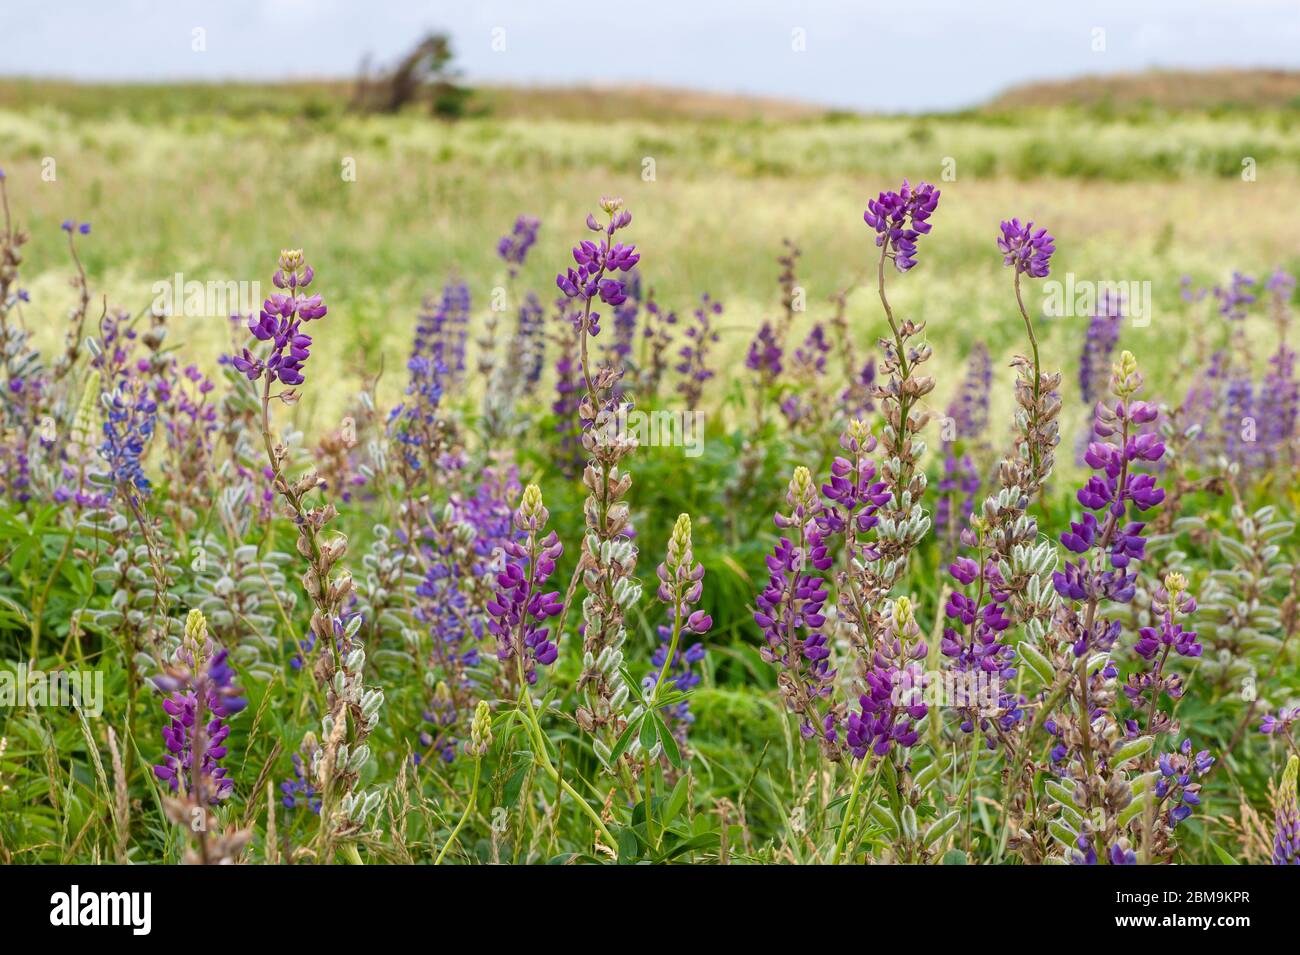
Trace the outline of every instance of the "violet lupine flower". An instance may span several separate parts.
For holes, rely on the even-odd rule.
[[[905,179],[898,192],[881,192],[876,200],[868,200],[868,208],[864,213],[864,222],[876,230],[876,246],[882,249],[882,254],[893,259],[896,268],[902,273],[916,266],[916,242],[919,237],[930,232],[932,227],[928,220],[935,210],[940,197],[940,191],[924,181],[913,189]]]
[[[833,534],[845,534],[847,549],[853,559],[876,560],[880,557],[868,544],[860,541],[858,536],[866,533],[879,524],[878,510],[891,498],[888,483],[879,479],[876,464],[869,456],[877,448],[877,440],[863,420],[853,419],[841,436],[838,443],[848,456],[840,455],[832,461],[829,480],[820,487],[824,502],[814,518],[823,537]]]
[[[502,237],[499,241],[497,249],[499,255],[508,265],[512,276],[516,275],[523,265],[531,248],[535,244],[540,226],[540,219],[522,215],[517,218],[511,234]]]
[[[417,319],[410,356],[407,361],[408,381],[405,400],[395,405],[388,414],[387,433],[398,444],[404,461],[413,474],[424,469],[426,461],[436,457],[443,441],[440,406],[450,374],[447,358],[449,349],[448,296],[445,290],[442,303],[433,308],[427,298]]]
[[[1168,573],[1162,586],[1157,586],[1153,595],[1152,610],[1158,617],[1158,626],[1141,627],[1134,652],[1151,666],[1129,675],[1123,688],[1125,695],[1139,713],[1147,713],[1145,725],[1137,717],[1126,720],[1124,726],[1125,736],[1135,738],[1143,734],[1158,734],[1177,730],[1168,713],[1158,709],[1156,704],[1162,694],[1173,700],[1179,700],[1184,694],[1184,683],[1181,675],[1166,670],[1166,663],[1171,653],[1190,658],[1200,657],[1203,649],[1195,631],[1185,630],[1179,618],[1187,618],[1197,610],[1197,602],[1188,591],[1186,577],[1177,573]]]
[[[992,362],[987,346],[981,341],[977,341],[972,347],[967,363],[965,376],[955,399],[949,406],[948,415],[953,421],[956,440],[969,441],[982,437],[988,425],[989,409],[989,397],[992,380]]]
[[[937,487],[939,494],[933,524],[940,539],[950,543],[973,512],[981,481],[973,457],[958,445],[980,440],[987,428],[992,371],[991,357],[983,342],[976,342],[967,361],[966,374],[956,397],[946,411],[951,424],[945,431],[942,447],[944,458],[943,473]],[[954,509],[959,499],[960,511],[954,519]],[[957,501],[954,492],[961,492]]]
[[[544,310],[536,294],[530,291],[525,296],[519,308],[516,334],[517,352],[520,365],[519,374],[527,389],[532,389],[540,380],[545,358]]]
[[[764,322],[760,327],[747,352],[746,363],[747,369],[756,372],[764,386],[769,385],[779,377],[782,371],[783,349],[770,322]]]
[[[1279,460],[1293,441],[1296,434],[1297,421],[1300,416],[1300,386],[1295,378],[1296,353],[1282,340],[1269,360],[1269,370],[1262,383],[1259,394],[1259,406],[1264,415],[1259,434],[1261,451],[1271,463]]]
[[[1266,714],[1262,719],[1259,729],[1262,734],[1289,737],[1291,732],[1292,725],[1300,718],[1300,706],[1280,709],[1277,714]]]
[[[1068,564],[1053,573],[1054,588],[1064,600],[1096,602],[1103,599],[1123,603],[1132,599],[1136,589],[1136,573],[1127,573],[1131,562],[1145,557],[1144,522],[1124,521],[1132,509],[1142,513],[1164,500],[1164,491],[1156,486],[1154,476],[1134,471],[1136,463],[1154,463],[1164,456],[1165,448],[1155,433],[1134,434],[1138,427],[1154,422],[1159,414],[1155,406],[1132,398],[1143,385],[1134,356],[1125,350],[1112,375],[1113,408],[1103,401],[1097,405],[1094,426],[1095,441],[1090,444],[1084,460],[1096,472],[1075,495],[1087,512],[1059,538],[1071,553],[1096,556]],[[1120,622],[1095,619],[1092,633],[1076,632],[1074,642],[1076,656],[1083,656],[1091,648],[1108,649],[1120,633]],[[1102,571],[1102,560],[1108,560],[1111,569]]]
[[[1170,574],[1166,579],[1164,587],[1158,587],[1154,593],[1152,609],[1160,615],[1158,627],[1142,627],[1139,631],[1139,639],[1134,649],[1144,660],[1151,660],[1162,651],[1167,654],[1171,650],[1184,657],[1199,657],[1203,650],[1195,631],[1185,631],[1176,616],[1188,616],[1196,611],[1197,601],[1186,590],[1186,581],[1179,574]]]
[[[801,345],[795,349],[795,361],[801,373],[808,373],[819,376],[825,374],[827,358],[831,350],[831,345],[827,339],[824,326],[817,322],[812,328]]]
[[[118,489],[132,488],[146,495],[151,492],[151,483],[145,475],[142,462],[153,435],[158,407],[149,392],[148,383],[140,376],[123,379],[104,402],[106,408],[103,426],[104,439],[98,451],[108,466],[113,482]]]
[[[288,386],[301,385],[305,379],[303,368],[309,356],[312,339],[302,329],[304,324],[323,317],[328,312],[319,293],[309,296],[302,293],[314,281],[315,271],[304,261],[302,250],[282,250],[278,269],[273,277],[273,284],[280,289],[287,289],[289,294],[275,293],[265,300],[258,316],[249,318],[248,328],[258,341],[272,343],[264,355],[256,356],[246,346],[240,355],[233,357],[231,364],[251,381],[259,380],[266,373],[268,386],[277,380]]]
[[[859,372],[852,376],[849,384],[840,395],[840,404],[844,414],[850,418],[863,418],[875,411],[875,390],[876,364],[874,359],[869,358],[863,364]]]
[[[1234,271],[1227,287],[1216,286],[1213,291],[1219,303],[1220,314],[1231,322],[1239,322],[1246,317],[1249,306],[1257,300],[1253,290],[1256,282],[1253,277]]]
[[[836,672],[831,666],[829,641],[822,629],[827,621],[823,611],[829,596],[825,581],[815,573],[828,571],[834,564],[815,519],[818,510],[816,492],[808,468],[797,467],[790,482],[787,497],[791,513],[774,515],[778,529],[791,529],[794,537],[781,537],[773,553],[765,559],[770,574],[766,587],[757,595],[754,619],[760,628],[766,643],[759,653],[765,661],[779,666],[778,685],[786,706],[798,717],[803,738],[819,737],[828,756],[838,751],[839,738],[834,708],[826,703],[832,694]]]
[[[859,710],[846,716],[845,744],[856,759],[864,759],[869,752],[879,757],[887,756],[893,747],[910,748],[919,738],[921,721],[929,711],[923,696],[926,677],[920,662],[927,655],[928,647],[916,623],[909,598],[899,597],[888,614],[888,622],[875,648],[870,669],[865,673],[866,692],[859,697]]]
[[[1055,250],[1053,237],[1042,226],[1035,231],[1033,221],[1028,221],[1021,225],[1019,218],[1001,222],[1002,234],[997,241],[998,248],[1004,255],[1004,265],[1013,266],[1018,274],[1024,273],[1036,278],[1044,278],[1050,273],[1050,259]]]
[[[686,342],[678,352],[680,360],[674,367],[682,377],[677,386],[677,391],[682,395],[688,409],[695,410],[702,396],[705,383],[715,376],[715,371],[709,368],[710,346],[718,341],[719,335],[713,324],[713,317],[722,313],[723,308],[720,302],[713,301],[706,292],[693,314],[695,322],[684,330]]]
[[[280,783],[282,805],[287,809],[293,810],[308,809],[319,816],[321,810],[322,798],[310,774],[310,767],[301,754],[295,752],[292,756],[293,777]]]
[[[1199,751],[1193,757],[1191,739],[1186,739],[1176,752],[1160,754],[1157,760],[1159,775],[1154,790],[1156,798],[1172,805],[1168,813],[1168,821],[1171,827],[1175,827],[1191,815],[1195,807],[1200,805],[1200,784],[1192,781],[1193,776],[1199,778],[1205,776],[1213,766],[1215,759],[1208,750]]]
[[[993,558],[980,561],[961,556],[949,566],[949,573],[960,588],[975,585],[975,597],[955,588],[944,607],[946,621],[939,650],[949,661],[947,669],[956,676],[954,683],[960,698],[961,730],[966,733],[973,732],[977,725],[985,734],[988,749],[996,748],[999,730],[1008,733],[1024,716],[1024,698],[1009,692],[1017,674],[1016,653],[1007,634],[1012,622],[1005,609],[1009,598],[1004,581]]]
[[[955,531],[963,526],[973,513],[976,499],[981,486],[981,482],[972,458],[967,454],[958,455],[946,450],[943,463],[943,470],[936,487],[938,498],[935,508],[934,525],[936,535],[950,547],[956,536]]]
[[[610,349],[616,360],[614,364],[623,365],[631,355],[636,335],[637,319],[641,298],[641,282],[640,273],[635,270],[629,273],[625,285],[626,300],[614,308],[613,317],[613,336]]]
[[[622,208],[622,199],[605,198],[601,200],[601,208],[610,217],[607,226],[600,225],[593,214],[587,216],[587,227],[593,232],[603,234],[599,241],[584,240],[571,250],[577,269],[571,267],[556,277],[557,288],[567,297],[584,303],[585,309],[574,314],[575,324],[585,324],[587,332],[595,337],[599,332],[599,314],[590,310],[591,303],[597,299],[614,308],[627,299],[625,282],[615,277],[616,272],[628,273],[640,259],[633,246],[613,242],[613,236],[632,222],[631,213]]]
[[[541,592],[564,548],[553,530],[539,541],[538,536],[550,518],[538,487],[530,484],[524,491],[513,524],[526,539],[506,541],[502,546],[507,561],[504,569],[496,575],[497,592],[485,606],[491,618],[487,629],[496,636],[498,643],[498,659],[503,663],[517,657],[525,678],[530,685],[537,681],[536,666],[552,664],[558,657],[558,645],[550,639],[550,628],[541,624],[562,612],[562,601],[558,591]]]
[[[468,285],[461,280],[447,283],[443,290],[440,305],[445,345],[443,356],[453,380],[457,382],[463,381],[466,369],[466,347],[468,339],[468,329],[472,306],[471,296]]]
[[[1104,289],[1100,294],[1094,314],[1090,319],[1080,360],[1079,376],[1081,395],[1085,403],[1091,404],[1100,399],[1104,391],[1114,348],[1118,341],[1124,316],[1124,302],[1121,296],[1112,294]]]
[[[1290,754],[1278,793],[1275,820],[1273,863],[1277,865],[1300,865],[1300,805],[1297,800],[1297,775],[1300,768],[1300,759],[1294,754]]]
[[[200,611],[191,610],[185,624],[185,638],[174,665],[153,680],[156,687],[168,695],[162,706],[171,719],[162,732],[167,751],[161,763],[153,767],[155,775],[175,793],[182,791],[200,802],[215,805],[229,796],[235,785],[219,762],[228,752],[224,743],[230,732],[227,720],[245,708],[247,703],[235,681],[235,674],[228,661],[228,650],[215,648],[208,640],[206,620]]]
[[[1237,369],[1229,380],[1223,397],[1224,407],[1222,427],[1224,452],[1229,460],[1241,464],[1251,463],[1256,456],[1257,440],[1247,440],[1247,436],[1258,438],[1256,423],[1254,385],[1245,369]]]

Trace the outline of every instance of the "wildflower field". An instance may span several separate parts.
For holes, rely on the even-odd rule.
[[[0,863],[812,863],[1037,864],[1292,863],[1300,859],[1297,795],[1297,385],[1293,322],[1300,257],[1300,110],[1033,107],[920,117],[614,115],[578,97],[444,123],[419,115],[353,116],[322,87],[112,89],[1,81],[0,97]]]

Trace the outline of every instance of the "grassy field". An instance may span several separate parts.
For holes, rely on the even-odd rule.
[[[1139,355],[1151,400],[1181,401],[1196,335],[1227,339],[1211,300],[1188,306],[1179,295],[1184,274],[1203,287],[1227,282],[1233,269],[1264,277],[1279,267],[1300,273],[1300,117],[1285,79],[1262,83],[1269,96],[1253,107],[1250,93],[1195,103],[1169,78],[1134,87],[1089,85],[1012,92],[987,108],[946,116],[850,116],[798,104],[643,90],[479,91],[467,118],[451,124],[413,113],[376,117],[347,112],[347,85],[116,87],[0,80],[0,157],[15,223],[31,233],[20,275],[31,301],[18,309],[47,355],[61,343],[74,293],[64,220],[92,223],[76,240],[96,317],[102,303],[138,313],[150,308],[159,281],[260,282],[266,294],[280,249],[304,248],[330,313],[313,331],[312,377],[300,405],[274,408],[276,428],[291,422],[307,434],[293,467],[352,410],[361,384],[381,374],[375,402],[383,412],[401,399],[420,299],[456,276],[470,287],[477,324],[507,276],[496,243],[522,213],[542,220],[540,238],[513,290],[534,289],[547,304],[600,195],[625,199],[643,281],[663,306],[686,317],[703,292],[722,302],[719,374],[708,384],[709,448],[684,472],[676,449],[645,448],[632,463],[640,578],[650,581],[677,513],[693,513],[697,554],[708,572],[704,606],[715,618],[690,741],[695,752],[686,815],[707,836],[712,813],[737,859],[826,862],[850,781],[849,764],[822,764],[782,711],[774,670],[760,659],[753,610],[791,467],[805,462],[821,480],[837,437],[752,420],[742,359],[758,326],[782,311],[776,259],[788,238],[803,250],[797,276],[808,306],[791,331],[792,349],[843,288],[862,282],[847,310],[861,356],[888,330],[873,286],[877,250],[861,216],[868,200],[906,178],[936,182],[944,193],[914,272],[889,277],[889,295],[900,316],[925,320],[937,387],[925,403],[940,413],[957,391],[972,346],[983,341],[994,356],[988,457],[1006,450],[1012,420],[1012,354],[1025,352],[1023,322],[996,243],[1002,218],[1035,219],[1055,234],[1054,281],[1151,283],[1151,321],[1124,324],[1119,345]],[[68,620],[109,600],[82,551],[60,572],[81,527],[62,528],[60,505],[17,503],[1,529],[34,563],[0,575],[0,630],[7,656],[22,658],[32,621],[22,619],[48,574],[46,662],[66,666],[86,646],[109,662],[111,726],[139,726],[127,824],[100,802],[85,747],[110,745],[63,714],[15,717],[0,787],[14,813],[0,825],[0,860],[180,859],[186,836],[167,824],[148,755],[158,749],[154,698],[124,698],[129,675],[112,625],[83,633]],[[367,860],[424,861],[454,840],[454,813],[483,803],[457,851],[470,860],[539,859],[590,850],[542,805],[549,781],[504,751],[482,793],[464,798],[466,761],[416,775],[410,750],[424,725],[435,671],[399,672],[403,634],[383,633],[385,655],[365,671],[390,694],[366,781],[384,789],[390,832],[401,800],[402,835],[361,838]],[[252,779],[282,781],[305,730],[321,725],[309,672],[280,668],[250,693],[257,716],[234,731],[241,799]],[[1062,445],[1055,477],[1035,505],[1042,539],[1055,538],[1074,514],[1075,436],[1089,416],[1077,388],[1088,317],[1041,318],[1042,366],[1063,371]],[[1224,844],[1266,859],[1267,845],[1240,832],[1241,804],[1266,813],[1278,745],[1253,733],[1215,784],[1215,813],[1188,838],[1188,859],[1211,862]],[[946,774],[922,810],[932,816],[972,796],[963,833],[966,856],[1000,860],[997,771],[956,728],[933,719],[927,743],[971,767]],[[584,491],[564,473],[546,380],[529,415],[540,424],[513,438],[522,482],[538,480],[568,548],[556,579],[568,579],[581,535]],[[603,783],[594,748],[568,715],[581,659],[575,623],[551,677],[559,695],[549,721],[594,792]],[[401,521],[387,474],[341,509],[356,576],[373,575],[377,523]],[[931,536],[893,592],[915,595],[923,629],[941,631],[950,550]],[[1226,743],[1244,709],[1225,680],[1199,686],[1179,712],[1188,733]],[[1189,559],[1198,589],[1224,560],[1230,500],[1194,491],[1182,509],[1209,522]],[[231,344],[227,314],[189,314],[173,319],[168,343],[209,371]],[[266,628],[282,664],[312,608],[296,566],[281,589],[299,599]],[[630,667],[645,675],[662,614],[648,583],[643,604],[628,616]],[[490,460],[475,377],[442,406],[462,417],[474,468]],[[184,489],[153,451],[159,486],[150,515],[167,547],[188,543],[161,502]],[[295,524],[261,519],[227,543],[293,553]],[[528,823],[531,842],[504,847],[487,813],[507,802]],[[257,831],[255,860],[280,859],[254,794],[241,823]],[[309,813],[282,817],[283,858],[315,839]],[[1261,368],[1277,341],[1260,304],[1247,325]],[[1248,506],[1283,499],[1271,470],[1243,491]],[[1287,703],[1297,689],[1284,645],[1268,658],[1286,663],[1269,706]],[[629,834],[637,824],[633,785],[610,816]],[[749,466],[751,444],[764,445],[748,497],[730,484]],[[791,826],[793,807],[814,809],[816,837]],[[499,719],[523,719],[510,695],[491,701]],[[1046,285],[1026,283],[1028,310],[1042,314]],[[432,512],[459,492],[435,477]],[[943,456],[932,451],[921,465],[937,484]],[[699,850],[705,862],[728,857],[715,840]],[[60,411],[71,423],[77,404],[61,397]],[[30,530],[36,505],[48,530]],[[1276,580],[1260,599],[1280,603]]]
[[[334,297],[338,326],[319,346],[346,367],[376,372],[381,355],[396,356],[409,338],[420,296],[457,272],[481,304],[503,277],[494,242],[521,212],[542,218],[542,235],[522,282],[548,298],[586,211],[600,194],[623,195],[632,211],[646,279],[665,303],[682,310],[705,291],[726,304],[726,348],[737,355],[760,320],[779,308],[774,258],[787,236],[804,249],[801,278],[812,318],[821,317],[827,298],[859,276],[872,257],[861,215],[866,199],[904,177],[940,182],[945,200],[923,269],[929,281],[900,283],[896,293],[906,312],[927,318],[940,363],[959,360],[976,336],[1002,355],[1018,335],[999,261],[990,251],[1000,217],[1014,213],[1049,224],[1058,238],[1058,266],[1085,280],[1151,281],[1157,310],[1150,327],[1126,331],[1134,348],[1186,334],[1177,281],[1184,273],[1210,285],[1235,268],[1256,272],[1300,264],[1300,227],[1292,213],[1300,191],[1300,114],[1284,110],[1108,119],[1071,107],[942,117],[807,116],[796,120],[604,117],[586,122],[580,97],[553,97],[545,115],[518,116],[538,99],[489,91],[479,98],[504,113],[446,125],[416,114],[364,119],[341,111],[342,87],[186,87],[175,91],[102,89],[13,82],[0,85],[0,154],[32,237],[26,274],[35,302],[59,304],[70,271],[58,223],[68,217],[92,221],[96,232],[81,245],[94,288],[123,309],[145,308],[159,280],[266,281],[267,264],[281,246],[305,246]],[[210,355],[226,340],[221,315],[178,323],[180,336]],[[1048,355],[1065,364],[1080,347],[1081,323],[1067,319],[1046,331]],[[864,297],[850,309],[866,336],[874,337],[875,305]],[[609,93],[628,112],[636,108],[636,94]],[[54,161],[55,181],[40,178],[47,156]],[[1247,156],[1256,163],[1254,182],[1241,176]],[[344,165],[355,162],[355,181],[344,181]],[[48,341],[59,333],[56,322],[44,325]],[[717,106],[745,115],[735,101]]]

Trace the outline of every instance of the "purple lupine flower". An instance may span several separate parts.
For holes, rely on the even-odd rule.
[[[440,407],[446,386],[452,375],[448,357],[455,348],[454,336],[461,334],[461,330],[452,328],[450,321],[460,297],[455,285],[447,285],[438,304],[426,298],[418,315],[407,365],[408,379],[404,400],[392,407],[387,419],[387,434],[397,445],[409,473],[418,474],[439,457],[444,441],[443,413]],[[463,349],[460,360],[463,371]]]
[[[770,322],[763,322],[748,349],[745,366],[758,374],[760,380],[765,386],[769,385],[779,377],[782,371],[783,349]]]
[[[949,422],[943,432],[944,469],[937,488],[939,496],[935,511],[934,526],[941,540],[951,541],[973,511],[981,482],[973,457],[965,451],[964,444],[981,440],[987,427],[992,370],[991,356],[983,342],[977,342],[972,349],[967,362],[966,374],[957,395],[946,411]],[[960,513],[954,516],[955,506],[959,503]],[[960,498],[956,500],[954,492],[960,492]]]
[[[1297,774],[1300,767],[1300,759],[1294,754],[1290,754],[1278,793],[1276,806],[1273,863],[1277,865],[1300,865],[1300,805],[1297,800]]]
[[[157,404],[151,396],[148,382],[138,375],[121,380],[108,397],[103,430],[104,439],[99,449],[101,456],[107,464],[115,486],[120,489],[132,488],[146,495],[151,492],[151,484],[143,471],[143,459],[153,435],[157,413]]]
[[[1300,386],[1295,377],[1296,354],[1283,339],[1269,361],[1269,370],[1260,387],[1258,405],[1263,417],[1260,427],[1259,441],[1262,454],[1271,464],[1279,461],[1292,445],[1296,435],[1297,422],[1300,417]]]
[[[876,464],[869,456],[877,448],[877,440],[862,419],[853,419],[839,439],[840,448],[848,454],[836,456],[831,465],[829,480],[820,487],[824,502],[815,515],[817,525],[823,536],[844,534],[847,550],[854,559],[874,560],[880,557],[858,536],[866,533],[879,524],[878,510],[891,498],[887,482],[879,480]]]
[[[1257,300],[1253,291],[1256,281],[1253,277],[1234,271],[1227,287],[1217,286],[1212,290],[1219,303],[1220,315],[1232,322],[1239,322],[1246,317],[1248,307]]]
[[[810,472],[804,467],[796,468],[786,496],[791,509],[788,514],[778,513],[774,519],[778,528],[792,530],[792,537],[782,537],[766,561],[769,573],[767,585],[756,597],[755,619],[767,644],[759,651],[762,658],[780,668],[778,683],[784,703],[799,720],[801,735],[806,739],[818,737],[827,756],[838,752],[839,738],[835,708],[827,702],[832,694],[836,671],[831,665],[829,640],[823,630],[826,620],[824,609],[829,596],[824,579],[816,574],[830,569],[833,563],[816,521],[817,499]]]
[[[1090,405],[1101,398],[1104,392],[1114,348],[1118,341],[1124,316],[1124,302],[1122,296],[1103,289],[1099,296],[1096,309],[1090,320],[1080,358],[1079,382],[1083,400]]]
[[[268,387],[277,380],[288,386],[301,385],[305,379],[303,368],[310,354],[312,338],[303,331],[304,324],[325,317],[328,311],[319,294],[307,296],[303,291],[313,283],[315,272],[305,261],[301,250],[286,250],[281,252],[278,269],[273,277],[274,286],[287,292],[275,293],[265,300],[258,316],[249,318],[248,326],[256,341],[271,343],[259,356],[245,347],[241,354],[232,358],[232,365],[250,380],[260,380],[265,373]]]
[[[290,779],[282,781],[280,785],[282,805],[287,809],[298,810],[305,808],[318,815],[321,811],[322,801],[320,793],[315,784],[310,765],[312,747],[303,746],[309,753],[306,761],[300,753],[292,754],[293,775]]]
[[[425,563],[425,575],[415,589],[417,599],[413,616],[429,633],[431,645],[430,660],[442,677],[424,719],[437,730],[437,737],[425,733],[421,738],[422,749],[439,751],[446,761],[455,757],[458,740],[475,702],[473,669],[480,664],[479,644],[488,629],[486,601],[493,591],[487,585],[504,568],[503,557],[507,542],[517,539],[511,503],[520,492],[516,468],[512,466],[488,467],[473,493],[453,496],[446,509],[446,520],[435,523],[421,545]]]
[[[1203,650],[1195,631],[1185,631],[1175,617],[1192,615],[1197,607],[1196,601],[1185,589],[1185,584],[1180,575],[1170,574],[1163,587],[1158,587],[1153,597],[1152,609],[1160,615],[1158,627],[1141,627],[1135,650],[1144,660],[1151,660],[1164,648],[1165,654],[1171,650],[1184,657],[1199,657]],[[1171,581],[1179,581],[1180,586]]]
[[[1275,464],[1283,460],[1294,467],[1296,452],[1295,445],[1297,426],[1300,421],[1300,385],[1295,378],[1296,352],[1288,344],[1291,322],[1291,303],[1297,284],[1294,276],[1279,268],[1266,280],[1265,289],[1270,293],[1271,315],[1276,328],[1278,343],[1276,351],[1269,359],[1269,369],[1260,388],[1260,408],[1267,414],[1263,424],[1262,447],[1269,464]]]
[[[921,721],[929,711],[924,699],[926,676],[920,662],[927,655],[928,646],[915,621],[910,600],[901,596],[894,603],[887,617],[887,624],[876,645],[870,667],[864,675],[866,692],[859,696],[859,711],[849,713],[846,719],[845,743],[854,758],[863,759],[870,753],[879,757],[887,756],[893,747],[910,748],[919,738]]]
[[[168,694],[162,706],[171,719],[162,731],[167,751],[161,763],[153,767],[155,775],[175,793],[183,791],[200,803],[215,805],[229,796],[235,784],[219,761],[227,754],[225,741],[230,731],[227,721],[248,705],[228,660],[228,650],[215,648],[208,639],[206,622],[201,612],[192,609],[186,621],[184,642],[174,661],[165,674],[154,678],[155,687]]]
[[[1135,433],[1140,426],[1153,423],[1159,414],[1155,406],[1133,398],[1143,384],[1133,355],[1125,350],[1114,367],[1112,381],[1113,407],[1103,401],[1097,405],[1093,432],[1098,439],[1090,444],[1084,460],[1095,472],[1075,496],[1088,511],[1061,536],[1061,542],[1071,553],[1093,556],[1068,564],[1052,574],[1055,591],[1067,601],[1097,602],[1103,599],[1122,603],[1131,600],[1136,588],[1136,573],[1127,573],[1131,562],[1145,557],[1144,522],[1126,521],[1132,509],[1140,513],[1162,502],[1165,496],[1151,475],[1137,472],[1135,465],[1158,462],[1166,450],[1155,433]],[[1108,621],[1092,618],[1092,632],[1083,632],[1083,620],[1072,619],[1075,654],[1080,657],[1091,648],[1108,649],[1120,632],[1119,621]],[[1104,559],[1109,561],[1110,569],[1102,570]]]
[[[552,664],[558,658],[558,645],[552,641],[549,626],[543,626],[546,620],[560,615],[562,603],[559,591],[547,592],[542,590],[564,548],[554,531],[538,539],[549,518],[538,486],[530,484],[524,491],[513,524],[526,539],[504,541],[505,566],[496,576],[496,594],[485,604],[491,619],[487,629],[497,637],[499,658],[503,663],[516,657],[528,684],[537,682],[536,666]]]
[[[500,238],[497,249],[498,255],[509,265],[511,276],[517,274],[524,264],[530,249],[535,244],[540,226],[540,219],[522,215],[517,218],[511,233]]]
[[[1131,738],[1143,733],[1155,734],[1176,730],[1167,714],[1157,709],[1157,702],[1162,694],[1176,701],[1184,695],[1184,684],[1181,676],[1165,669],[1171,653],[1190,658],[1200,657],[1203,650],[1195,631],[1184,629],[1183,622],[1197,610],[1197,602],[1188,591],[1186,578],[1182,574],[1169,573],[1153,593],[1151,610],[1158,616],[1158,625],[1141,627],[1134,650],[1148,665],[1129,675],[1123,689],[1130,702],[1138,711],[1146,714],[1145,728],[1135,718],[1127,721],[1125,732]]]
[[[1259,730],[1263,734],[1289,737],[1292,726],[1300,717],[1300,706],[1288,708],[1281,708],[1277,714],[1266,714],[1262,719]]]
[[[701,296],[700,304],[693,313],[695,322],[685,329],[686,342],[679,351],[679,362],[673,367],[682,376],[677,385],[677,391],[682,395],[688,409],[695,410],[702,396],[705,383],[715,376],[715,371],[709,367],[711,345],[718,341],[719,336],[713,324],[713,317],[722,313],[723,307],[706,293]]]
[[[1215,759],[1208,750],[1199,751],[1193,757],[1191,739],[1185,739],[1177,751],[1160,754],[1157,760],[1159,775],[1154,786],[1154,794],[1161,803],[1170,805],[1166,819],[1172,828],[1188,818],[1201,802],[1200,794],[1201,784],[1192,781],[1193,777],[1199,778],[1205,776],[1214,765]]]
[[[1228,358],[1226,352],[1217,350],[1211,354],[1205,367],[1198,370],[1179,410],[1188,427],[1195,426],[1200,428],[1201,438],[1191,446],[1198,459],[1204,460],[1219,450],[1220,443],[1213,439],[1219,438],[1219,429],[1216,425],[1220,416],[1221,386],[1227,374]]]
[[[615,357],[615,365],[624,365],[630,358],[636,336],[637,320],[642,294],[640,273],[634,270],[628,274],[625,286],[626,300],[614,308],[613,317],[613,335],[609,350]]]
[[[530,291],[525,296],[519,308],[516,335],[516,348],[520,366],[519,373],[526,389],[530,391],[539,382],[544,365],[545,353],[545,324],[543,307],[536,294]]]
[[[1223,450],[1229,460],[1243,465],[1254,462],[1256,455],[1258,432],[1256,421],[1254,387],[1248,372],[1238,368],[1229,379],[1224,393],[1223,430]]]
[[[947,667],[959,696],[960,729],[968,733],[978,728],[985,734],[988,748],[995,749],[998,735],[1011,731],[1024,715],[1024,698],[1009,691],[1017,676],[1016,654],[1007,635],[1012,622],[1007,610],[1010,595],[995,561],[981,551],[979,560],[959,556],[949,567],[949,573],[960,588],[971,588],[974,596],[960,589],[953,589],[944,608],[946,623],[939,650],[948,660]]]
[[[599,241],[584,240],[571,250],[577,269],[571,267],[556,277],[557,288],[567,297],[584,303],[584,310],[574,314],[574,320],[585,325],[586,331],[594,336],[599,333],[599,313],[590,310],[592,301],[598,299],[613,308],[621,304],[627,299],[625,282],[616,277],[617,272],[628,273],[640,259],[633,246],[613,242],[613,236],[632,222],[631,213],[622,208],[622,199],[604,198],[600,204],[609,217],[609,223],[602,227],[590,213],[586,225],[592,232],[601,234]]]
[[[1021,224],[1019,218],[1001,222],[1002,234],[997,241],[998,250],[1004,254],[1004,264],[1015,268],[1017,274],[1026,273],[1032,277],[1043,278],[1050,273],[1050,259],[1055,250],[1053,237],[1043,228],[1034,229],[1034,224],[1031,220]]]
[[[928,234],[932,228],[928,220],[935,210],[940,197],[940,191],[924,181],[914,188],[905,179],[898,192],[881,192],[876,200],[868,200],[868,208],[864,213],[864,221],[876,231],[876,246],[882,249],[882,254],[893,259],[896,268],[902,273],[916,266],[916,241],[921,235]]]
[[[805,373],[820,376],[826,372],[827,358],[831,350],[831,345],[827,339],[824,326],[817,322],[812,328],[801,345],[795,349],[795,363],[801,374]]]

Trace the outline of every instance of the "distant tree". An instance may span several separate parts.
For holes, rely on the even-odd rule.
[[[455,119],[464,115],[471,91],[459,83],[460,73],[453,66],[454,55],[449,36],[444,33],[433,33],[424,38],[389,71],[371,76],[368,59],[363,61],[353,101],[354,108],[369,112],[395,113],[412,103],[427,99],[432,113],[440,118]]]

